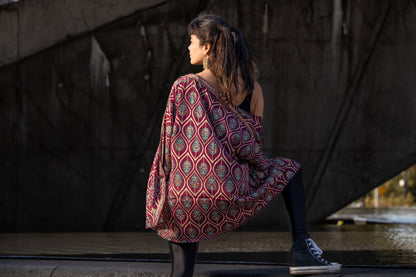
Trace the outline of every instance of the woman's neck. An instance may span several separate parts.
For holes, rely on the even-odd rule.
[[[216,77],[211,70],[207,69],[204,70],[196,74],[204,79],[212,85],[212,86],[216,87],[218,86],[213,86],[219,83]]]
[[[216,91],[221,92],[221,89],[218,80],[211,70],[207,69],[204,70],[196,74],[197,75],[204,79],[208,84],[216,90]],[[231,96],[233,100],[232,101],[236,106],[240,105],[243,101],[246,95],[246,93],[237,93],[234,91]]]

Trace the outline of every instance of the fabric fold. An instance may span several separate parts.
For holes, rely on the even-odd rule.
[[[159,145],[153,161],[149,177],[146,198],[146,228],[154,229],[162,238],[176,242],[194,242],[210,239],[233,230],[238,226],[245,223],[279,194],[300,168],[300,164],[295,161],[283,158],[269,159],[265,157],[262,151],[263,137],[262,118],[245,111],[232,104],[226,105],[220,102],[217,91],[198,75],[188,74],[177,79],[172,87],[163,118]]]

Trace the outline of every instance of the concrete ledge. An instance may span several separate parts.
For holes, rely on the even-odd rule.
[[[0,259],[0,276],[4,277],[29,276],[35,277],[46,276],[86,276],[93,277],[98,276],[102,277],[109,276],[169,276],[170,264],[166,263],[136,262],[109,262],[87,261],[40,260],[13,259]],[[251,265],[223,264],[197,264],[194,277],[241,276],[290,276],[287,267],[283,266]],[[409,268],[391,268],[369,267],[348,267],[342,269],[341,273],[329,275],[327,274],[321,276],[358,276],[362,277],[379,276],[415,276],[415,269]]]

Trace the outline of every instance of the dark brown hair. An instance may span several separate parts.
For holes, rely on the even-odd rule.
[[[207,43],[211,44],[211,48],[208,61],[208,67],[218,79],[222,92],[221,98],[226,103],[230,103],[232,99],[231,92],[234,87],[238,93],[246,92],[251,94],[254,87],[254,83],[257,76],[257,69],[254,62],[246,40],[242,32],[235,28],[229,26],[221,17],[214,15],[203,15],[196,18],[188,25],[188,34],[197,36],[200,41],[201,45]],[[239,86],[238,77],[239,73],[243,80],[242,87],[244,91],[238,91]]]

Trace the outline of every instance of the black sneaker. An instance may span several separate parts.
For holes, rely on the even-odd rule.
[[[308,238],[308,239],[297,240],[293,245],[290,251],[289,264],[289,268],[290,274],[295,275],[317,274],[328,273],[335,273],[339,272],[341,268],[341,264],[335,263],[330,263],[325,260],[321,256],[323,252],[315,243],[312,239]]]

